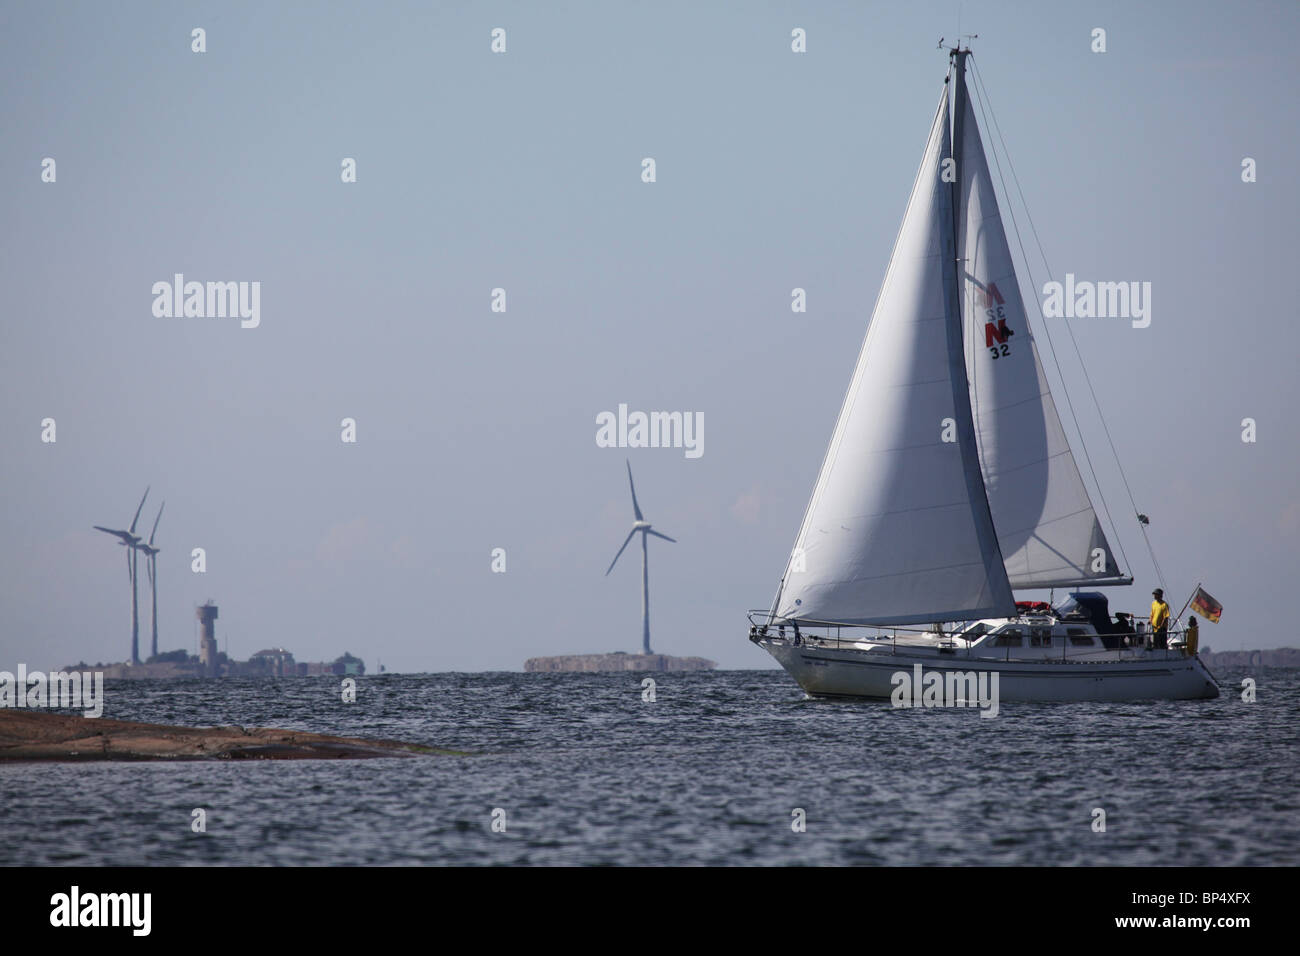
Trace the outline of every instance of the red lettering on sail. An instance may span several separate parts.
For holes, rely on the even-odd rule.
[[[985,287],[978,287],[975,298],[979,307],[984,308],[990,308],[995,306],[1004,304],[1005,300],[998,290],[995,283],[991,282]]]
[[[991,347],[997,344],[1005,343],[1010,335],[1014,334],[1012,330],[1008,329],[1006,323],[1005,319],[999,319],[996,325],[990,322],[985,324],[986,342],[986,347]]]

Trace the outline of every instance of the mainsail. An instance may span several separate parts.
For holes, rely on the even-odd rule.
[[[1014,589],[1129,582],[1122,577],[1090,500],[1054,405],[1028,322],[973,109],[964,96],[963,142],[956,144],[960,158],[962,214],[957,253],[964,266],[963,309],[971,394],[985,487],[1008,577]]]
[[[1013,613],[1014,603],[984,491],[971,413],[966,363],[962,342],[951,183],[941,175],[951,164],[946,85],[858,361],[774,608],[778,619],[853,624],[896,624],[965,619]]]

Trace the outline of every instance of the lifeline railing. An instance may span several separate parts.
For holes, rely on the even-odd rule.
[[[955,630],[945,630],[935,626],[925,628],[904,626],[874,627],[875,635],[862,634],[844,637],[841,631],[873,627],[869,625],[819,624],[796,624],[782,620],[778,622],[767,609],[753,609],[746,613],[751,624],[750,640],[773,636],[785,639],[797,639],[802,643],[838,649],[863,643],[888,644],[895,654],[900,633],[905,640],[911,635],[939,638],[938,649],[970,658],[971,644],[988,631],[968,636],[969,624]],[[1011,657],[1011,651],[1025,649],[1006,646],[1006,662],[1086,662],[1086,658],[1119,653],[1117,660],[1152,659],[1176,659],[1185,656],[1185,650],[1178,646],[1154,647],[1149,643],[1153,636],[1149,630],[1144,632],[1120,632],[1128,643],[1116,648],[1088,646],[1071,649],[1070,635],[1050,635],[1046,648],[1054,649],[1060,640],[1061,657]],[[1055,624],[1061,618],[1047,615],[1025,615],[1026,627],[1035,627],[1034,618]],[[1168,629],[1167,638],[1186,633],[1185,626]],[[991,655],[979,655],[973,659],[988,660],[998,659]],[[1164,655],[1154,655],[1156,650],[1164,650]],[[1113,633],[1097,637],[1118,636]],[[964,640],[958,645],[957,638]]]

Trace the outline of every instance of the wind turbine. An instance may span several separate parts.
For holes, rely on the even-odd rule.
[[[138,606],[136,582],[137,578],[136,548],[142,539],[135,534],[136,525],[145,500],[149,491],[147,487],[131,523],[129,530],[125,531],[96,526],[94,528],[119,538],[119,544],[126,546],[128,550],[126,554],[128,570],[132,592],[132,663],[139,663],[138,650]]]
[[[641,532],[642,542],[642,593],[643,641],[644,653],[648,655],[652,653],[650,645],[648,611],[648,559],[647,536],[652,535],[676,544],[674,539],[652,529],[651,523],[645,520],[637,501],[629,461],[627,467],[634,511],[635,520],[632,528],[606,572],[606,577],[611,572],[617,561],[635,534]]]
[[[158,651],[157,605],[156,580],[156,556],[161,549],[153,547],[157,529],[165,504],[164,500],[155,519],[148,543],[142,543],[137,546],[139,550],[145,553],[147,561],[147,572],[152,594],[152,614],[151,618],[152,628],[151,656],[157,657]]]

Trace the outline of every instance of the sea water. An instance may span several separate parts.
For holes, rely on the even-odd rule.
[[[195,726],[239,724],[404,740],[468,753],[407,759],[0,764],[0,864],[442,864],[1293,865],[1300,861],[1300,799],[1297,794],[1300,669],[1219,673],[1225,694],[1214,701],[1064,704],[1003,703],[996,719],[982,719],[974,708],[895,709],[887,703],[811,702],[782,671],[634,674],[442,673],[359,677],[355,703],[344,703],[340,678],[109,681],[104,717]],[[1243,702],[1239,685],[1246,676],[1257,682],[1255,702]]]

